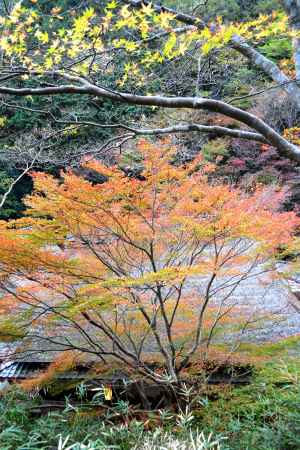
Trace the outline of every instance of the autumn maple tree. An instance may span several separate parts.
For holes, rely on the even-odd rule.
[[[221,18],[215,18],[214,23],[204,23],[201,16],[185,14],[145,0],[110,1],[106,5],[96,2],[87,8],[64,10],[54,5],[44,14],[38,0],[27,5],[21,2],[0,18],[0,47],[3,63],[1,68],[0,89],[3,107],[42,115],[54,126],[58,128],[54,134],[50,133],[47,139],[54,138],[61,133],[75,133],[81,128],[95,127],[118,130],[117,135],[108,139],[107,152],[114,146],[120,146],[126,141],[142,134],[201,133],[211,136],[227,136],[250,140],[274,146],[282,156],[300,161],[300,151],[298,146],[269,125],[257,115],[235,106],[235,99],[222,99],[210,98],[199,91],[198,80],[202,68],[201,61],[218,52],[236,52],[246,58],[251,65],[264,73],[267,78],[276,83],[271,88],[277,88],[286,92],[299,110],[300,105],[299,74],[299,35],[300,13],[298,1],[284,0],[282,11],[274,10],[272,15],[261,16],[253,20],[231,23],[223,23]],[[243,125],[229,126],[204,123],[178,116],[174,120],[167,115],[160,126],[145,126],[141,124],[115,123],[92,120],[86,117],[86,110],[55,114],[49,112],[49,108],[36,108],[29,103],[34,97],[42,96],[50,101],[53,96],[72,95],[81,95],[99,109],[104,102],[139,106],[146,114],[151,107],[155,109],[193,112],[198,110],[221,114]],[[173,92],[169,93],[159,82],[159,67],[167,68],[171,63],[185,57],[190,52],[199,63],[199,73],[195,80],[194,93],[186,96]],[[284,37],[293,43],[294,63],[277,64],[256,48],[268,38],[280,40]],[[27,106],[18,102],[17,97],[26,97],[29,101]],[[0,123],[5,123],[5,114]],[[66,15],[69,19],[64,23]]]
[[[233,297],[235,290],[247,278],[267,272],[274,273],[274,265],[282,249],[290,247],[299,219],[291,212],[277,212],[283,193],[259,188],[251,196],[229,186],[209,182],[211,167],[203,164],[201,158],[181,168],[173,164],[172,155],[175,150],[165,143],[158,148],[143,140],[137,147],[142,159],[142,168],[138,178],[130,178],[117,166],[109,168],[95,161],[86,164],[106,177],[106,182],[95,185],[69,171],[62,173],[60,180],[44,173],[33,173],[34,191],[27,199],[27,216],[21,219],[0,223],[1,287],[5,294],[0,302],[1,320],[0,329],[1,339],[14,342],[13,349],[20,358],[23,351],[34,354],[42,349],[59,352],[75,351],[105,365],[117,361],[159,382],[178,382],[182,370],[195,355],[201,359],[218,337],[229,336],[233,347],[248,326],[261,318]],[[166,373],[159,372],[147,363],[150,355],[164,366]]]

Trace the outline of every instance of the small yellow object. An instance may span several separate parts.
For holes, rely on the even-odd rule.
[[[112,390],[111,386],[108,385],[103,387],[104,396],[105,400],[111,400],[112,398]]]

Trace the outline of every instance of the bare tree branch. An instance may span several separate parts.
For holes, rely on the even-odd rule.
[[[15,185],[32,169],[34,165],[36,160],[37,160],[39,152],[38,154],[37,152],[35,159],[34,157],[30,164],[28,164],[24,170],[20,173],[20,175],[11,182],[9,187],[6,191],[2,196],[2,198],[0,202],[0,209],[3,208],[4,205],[9,195],[12,191]]]
[[[231,129],[226,127],[218,126],[209,126],[192,123],[187,125],[176,125],[163,128],[145,129],[136,129],[121,125],[121,127],[133,132],[137,135],[152,135],[169,134],[191,132],[193,131],[202,133],[213,134],[220,137],[223,136],[228,136],[243,139],[252,140],[263,143],[267,143],[268,142],[261,134],[257,133],[250,132],[238,129]]]

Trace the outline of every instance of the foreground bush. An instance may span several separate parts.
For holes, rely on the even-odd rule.
[[[32,416],[33,409],[38,407],[41,401],[37,398],[33,400],[18,391],[14,390],[0,401],[0,450],[32,450],[67,449],[77,450],[81,449],[98,450],[110,449],[121,450],[204,450],[208,449],[219,450],[298,450],[300,446],[300,415],[299,406],[300,384],[299,371],[300,365],[298,361],[294,363],[270,365],[260,370],[251,385],[241,388],[208,387],[195,394],[196,401],[181,413],[166,410],[140,414],[138,410],[124,404],[117,404],[101,412],[90,403],[88,409],[84,401],[80,407],[67,400],[64,410],[43,416]]]

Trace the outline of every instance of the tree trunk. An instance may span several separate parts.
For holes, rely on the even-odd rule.
[[[293,31],[300,33],[300,0],[283,0],[283,5],[289,17],[290,25]],[[293,48],[296,77],[298,84],[300,81],[300,37],[294,37],[293,42]]]

